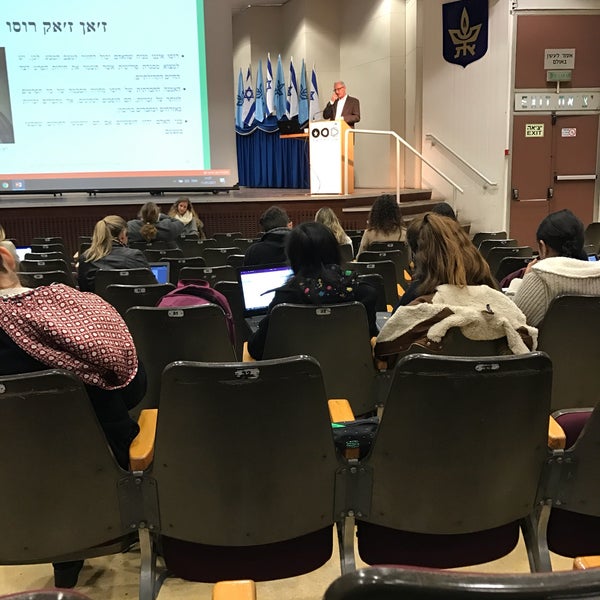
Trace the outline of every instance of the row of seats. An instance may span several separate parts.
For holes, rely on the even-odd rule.
[[[155,441],[143,449],[143,439],[132,446],[132,473],[121,470],[113,459],[81,383],[68,372],[55,371],[0,377],[3,399],[0,405],[0,445],[7,454],[18,452],[19,460],[0,462],[2,537],[0,541],[0,563],[10,564],[47,562],[121,551],[138,533],[141,547],[140,599],[151,600],[158,591],[155,567],[159,548],[169,571],[183,578],[206,582],[242,578],[261,580],[287,577],[318,568],[331,557],[333,526],[339,530],[341,572],[354,570],[355,525],[360,557],[369,564],[398,564],[443,567],[477,564],[505,555],[516,546],[520,529],[524,535],[532,571],[551,570],[546,541],[556,553],[571,552],[581,538],[553,527],[553,515],[559,511],[587,521],[587,529],[594,532],[600,513],[596,448],[600,442],[600,410],[593,414],[581,438],[573,448],[549,452],[545,444],[551,395],[552,364],[543,352],[519,356],[473,358],[415,355],[404,358],[395,369],[378,433],[368,456],[357,462],[344,460],[335,450],[328,416],[324,382],[316,359],[301,356],[252,363],[174,362],[163,371]],[[597,548],[599,536],[590,536]]]

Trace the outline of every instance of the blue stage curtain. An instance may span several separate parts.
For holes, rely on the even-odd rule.
[[[308,138],[281,139],[278,129],[270,127],[257,127],[250,132],[236,132],[237,154],[239,182],[241,186],[260,188],[310,188],[310,183],[308,157]]]

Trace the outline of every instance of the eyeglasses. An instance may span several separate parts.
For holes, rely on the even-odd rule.
[[[336,92],[346,88],[342,87],[344,86],[340,87],[334,88],[334,92],[335,90]]]

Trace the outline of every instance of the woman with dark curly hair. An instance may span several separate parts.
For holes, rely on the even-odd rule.
[[[400,208],[394,195],[385,194],[376,199],[371,209],[368,220],[368,227],[364,233],[359,247],[358,254],[368,249],[369,243],[381,241],[385,242],[392,241],[406,241],[406,229],[404,226]]]

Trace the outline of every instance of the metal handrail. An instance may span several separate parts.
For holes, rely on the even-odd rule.
[[[425,139],[432,141],[432,146],[436,144],[436,143],[443,147],[443,148],[478,176],[485,182],[484,189],[488,186],[493,187],[497,187],[498,183],[492,181],[484,175],[467,161],[438,138],[433,134],[426,134]]]
[[[384,135],[393,136],[396,140],[396,197],[398,202],[400,202],[400,144],[404,145],[410,151],[419,158],[452,186],[454,206],[456,202],[456,191],[464,193],[463,189],[451,179],[436,167],[429,162],[426,158],[394,131],[371,130],[347,128],[345,132],[344,146],[345,150],[344,163],[344,189],[348,191],[349,181],[349,169],[348,150],[349,134],[357,135],[357,133],[364,134]]]

